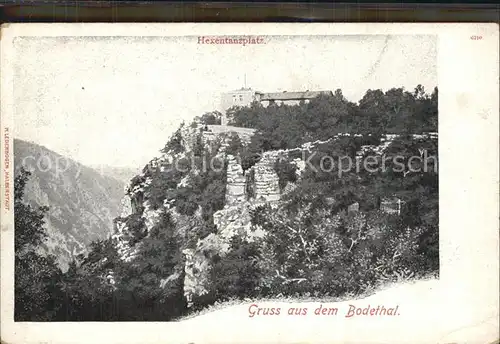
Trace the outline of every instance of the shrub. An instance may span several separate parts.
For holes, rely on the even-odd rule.
[[[287,160],[278,158],[274,165],[274,169],[278,176],[279,180],[279,184],[280,190],[283,190],[289,182],[296,182],[297,178],[296,172],[297,168],[296,165],[292,164]]]
[[[255,173],[254,169],[250,169],[250,171],[245,175],[246,181],[246,194],[247,200],[252,199],[255,197]]]
[[[215,292],[216,299],[223,300],[232,298],[253,297],[258,293],[258,288],[261,277],[261,273],[258,266],[259,256],[259,248],[256,243],[249,243],[245,241],[238,236],[234,236],[231,242],[231,251],[223,257],[215,256],[212,260],[212,285]]]
[[[184,151],[184,148],[182,144],[182,139],[181,128],[177,129],[174,133],[161,151],[163,153],[171,152],[175,154],[179,153]]]
[[[276,211],[263,206],[252,213],[252,223],[262,226],[267,232],[261,245],[259,268],[264,276],[261,282],[262,292],[271,295],[303,295],[309,292],[319,296],[339,296],[349,293],[359,294],[369,290],[380,283],[408,279],[424,274],[431,270],[425,264],[425,257],[418,251],[423,229],[405,227],[399,217],[377,211],[365,213],[344,214],[333,216],[325,210],[312,211],[309,206],[294,212],[280,208]]]
[[[200,121],[202,124],[209,125],[220,125],[221,123],[221,113],[217,111],[212,111],[214,112],[209,112],[202,115],[200,119]]]
[[[240,154],[243,148],[243,146],[242,142],[240,138],[236,133],[232,133],[230,136],[228,141],[228,145],[226,149],[226,153],[235,156],[241,155]]]

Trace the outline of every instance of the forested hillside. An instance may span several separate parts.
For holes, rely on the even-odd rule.
[[[439,273],[437,136],[427,132],[437,132],[438,94],[437,88],[429,95],[419,86],[410,92],[400,88],[383,91],[370,89],[358,103],[347,102],[339,89],[330,97],[319,97],[306,104],[262,106],[256,103],[247,108],[232,108],[229,115],[231,126],[257,129],[248,141],[236,134],[213,135],[206,125],[219,122],[213,115],[201,117],[189,124],[184,124],[168,139],[159,156],[153,159],[128,185],[125,200],[129,205],[115,221],[115,232],[109,239],[93,243],[89,255],[78,257],[64,274],[53,267],[48,259],[36,273],[40,282],[16,294],[16,320],[173,320],[216,302],[234,298],[327,297],[357,297],[374,291],[386,282],[406,281]],[[16,181],[16,217],[37,219],[18,223],[25,231],[43,232],[43,211],[25,210],[22,198],[23,176]],[[42,292],[47,296],[42,312],[36,314],[24,311],[35,296]],[[16,265],[43,239],[39,238],[16,251]],[[356,166],[355,162],[368,160],[370,168]]]
[[[104,175],[98,171],[88,167],[37,144],[17,139],[14,139],[14,167],[17,172],[24,168],[32,172],[31,176],[26,184],[25,201],[34,207],[45,206],[49,207],[45,216],[48,238],[42,245],[43,250],[56,256],[58,264],[65,270],[72,259],[80,253],[86,253],[91,242],[109,237],[112,230],[113,219],[120,213],[120,201],[123,193],[124,183],[110,176]]]
[[[371,134],[375,136],[382,134],[395,134],[433,132],[437,132],[438,110],[438,91],[436,87],[431,94],[426,94],[423,88],[419,84],[412,93],[401,88],[394,88],[385,92],[378,90],[368,90],[363,98],[356,104],[349,101],[343,96],[340,89],[334,92],[333,96],[321,96],[308,103],[304,103],[294,106],[281,106],[276,104],[266,107],[257,102],[247,108],[233,108],[228,115],[230,119],[230,125],[252,128],[256,128],[261,133],[254,139],[261,145],[264,150],[295,148],[306,142],[329,139],[336,134],[343,133]]]

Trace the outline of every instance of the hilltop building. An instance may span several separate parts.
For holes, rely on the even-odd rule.
[[[255,91],[250,88],[241,88],[241,89],[221,94],[221,101],[222,125],[227,125],[227,120],[226,111],[235,106],[243,107],[248,106],[253,102],[257,101],[266,106],[273,103],[292,105],[298,104],[301,101],[307,102],[320,95],[333,95],[332,91],[316,91],[288,92],[286,91],[282,92],[266,93]]]
[[[241,88],[241,89],[221,94],[221,107],[220,111],[222,115],[221,122],[222,125],[227,125],[227,120],[226,111],[231,108],[235,106],[241,107],[248,106],[253,102],[257,100],[256,96],[256,92],[249,88]]]

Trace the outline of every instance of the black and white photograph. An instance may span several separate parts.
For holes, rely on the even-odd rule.
[[[228,37],[191,37],[184,40],[84,38],[17,39],[15,43],[20,53],[34,50],[38,63],[20,57],[14,80],[16,109],[31,125],[14,131],[16,250],[16,320],[56,321],[173,320],[218,302],[247,298],[354,298],[377,289],[378,284],[439,274],[438,172],[438,91],[436,67],[436,36]],[[192,59],[185,61],[174,53],[186,54],[184,48],[193,50]],[[236,51],[241,39],[258,42]],[[114,46],[123,47],[124,59],[111,51]],[[79,60],[63,59],[67,65],[59,65],[63,55],[79,56]],[[198,59],[212,59],[210,71]],[[263,49],[281,50],[279,54],[264,54]],[[293,67],[283,62],[294,59]]]
[[[437,34],[327,34],[323,35],[215,34],[198,30],[196,34],[180,36],[94,36],[90,35],[16,36],[11,40],[15,58],[11,64],[13,125],[2,129],[2,136],[10,138],[12,171],[10,197],[13,215],[14,260],[13,313],[15,322],[187,322],[238,307],[244,319],[323,316],[348,318],[394,319],[405,314],[404,304],[365,301],[382,291],[395,296],[400,287],[424,285],[430,290],[441,279],[440,198],[440,126]]]

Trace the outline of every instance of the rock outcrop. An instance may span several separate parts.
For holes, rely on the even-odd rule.
[[[200,209],[191,217],[179,214],[174,205],[175,199],[164,199],[160,207],[153,206],[148,199],[153,176],[157,173],[164,173],[167,166],[173,160],[185,157],[201,143],[205,149],[225,159],[227,175],[225,189],[225,206],[213,214],[213,223],[217,230],[191,243],[186,239],[182,248],[185,263],[170,276],[164,276],[161,287],[166,285],[183,277],[184,295],[190,305],[195,298],[205,295],[210,292],[209,288],[211,276],[211,258],[215,255],[223,256],[230,251],[232,237],[239,236],[248,242],[266,234],[257,228],[252,228],[250,213],[255,207],[266,203],[272,206],[278,204],[283,194],[291,191],[295,187],[292,182],[280,191],[279,178],[274,168],[277,159],[285,159],[296,166],[297,179],[300,180],[301,174],[306,168],[306,162],[297,156],[302,152],[312,152],[316,146],[338,139],[349,134],[340,134],[325,141],[309,142],[295,149],[263,152],[260,160],[251,168],[244,171],[238,158],[224,152],[231,134],[236,133],[244,144],[248,144],[254,131],[246,128],[232,128],[220,126],[204,126],[195,123],[190,126],[183,126],[179,133],[182,148],[181,152],[169,151],[150,161],[141,174],[135,177],[127,188],[122,216],[115,220],[115,238],[118,243],[119,253],[123,260],[133,261],[141,242],[133,244],[130,226],[140,226],[145,236],[157,224],[162,214],[166,212],[171,214],[176,226],[179,237],[187,238],[190,232],[204,226]],[[362,146],[357,155],[361,156],[364,152],[371,151],[382,155],[397,136],[386,135],[379,146]],[[189,186],[193,177],[199,172],[193,170],[183,175],[177,184],[176,188],[184,188]],[[437,137],[428,135],[414,138],[424,139]]]
[[[211,134],[219,137],[224,136],[228,136],[234,133],[238,135],[241,140],[244,144],[249,144],[251,139],[254,134],[256,130],[255,129],[238,127],[231,126],[217,125],[207,125],[207,135]]]
[[[129,184],[125,188],[125,195],[122,201],[123,206],[122,215],[114,220],[115,226],[113,238],[117,243],[118,252],[122,260],[127,261],[134,260],[141,243],[135,243],[134,237],[134,233],[138,232],[136,228],[132,229],[131,226],[137,227],[146,235],[158,222],[162,214],[166,212],[171,212],[171,200],[164,199],[161,207],[153,207],[148,200],[148,190],[153,180],[153,176],[163,173],[172,168],[173,163],[184,160],[189,161],[189,155],[195,148],[199,141],[201,130],[201,126],[196,124],[191,126],[182,125],[179,131],[179,134],[181,151],[168,151],[159,156],[154,158],[145,166],[140,174],[130,180]],[[178,187],[181,187],[190,181],[187,173],[180,181]]]
[[[184,294],[190,306],[195,298],[208,294],[211,291],[209,287],[211,278],[215,278],[218,276],[210,276],[211,267],[208,258],[217,255],[221,257],[225,256],[231,249],[231,238],[237,236],[250,243],[257,238],[265,236],[265,232],[258,228],[252,228],[250,218],[251,210],[263,203],[242,200],[238,204],[226,205],[223,209],[216,212],[213,217],[214,223],[217,227],[217,233],[212,233],[197,242],[195,249],[187,249],[183,251],[186,258],[184,286]]]

